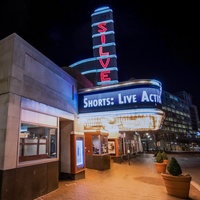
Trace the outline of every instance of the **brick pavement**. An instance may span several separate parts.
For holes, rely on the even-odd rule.
[[[131,159],[130,166],[126,161],[120,164],[111,162],[111,169],[103,171],[94,170],[90,169],[86,169],[86,177],[85,179],[69,181],[60,181],[59,185],[59,189],[48,194],[44,196],[37,198],[37,200],[122,200],[134,200],[132,199],[141,200],[180,200],[179,198],[173,197],[168,195],[162,179],[161,174],[157,173],[154,165],[155,157],[151,154],[142,154]],[[200,191],[195,187],[191,184],[190,192],[189,197],[190,200],[200,200]]]

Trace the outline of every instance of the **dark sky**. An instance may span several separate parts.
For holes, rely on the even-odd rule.
[[[0,40],[15,32],[55,63],[60,66],[67,66],[80,60],[92,57],[91,16],[95,9],[101,6],[109,6],[113,11],[115,31],[115,36],[119,77],[119,81],[126,81],[131,78],[142,79],[156,79],[162,82],[163,89],[171,93],[184,90],[192,95],[195,104],[200,108],[200,71],[200,30],[199,26],[200,14],[198,1],[153,1],[109,0],[105,1],[91,0],[39,0],[0,0]]]

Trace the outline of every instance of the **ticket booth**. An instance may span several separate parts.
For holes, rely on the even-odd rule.
[[[104,131],[100,130],[87,130],[84,132],[85,138],[85,148],[86,164],[86,168],[100,170],[105,170],[110,169],[110,155],[108,152],[108,133]]]

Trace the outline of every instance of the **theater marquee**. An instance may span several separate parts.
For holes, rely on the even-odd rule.
[[[123,82],[111,86],[101,87],[97,87],[80,90],[78,94],[79,102],[79,116],[78,114],[79,122],[88,127],[97,126],[102,126],[106,129],[112,131],[127,131],[132,130],[137,131],[158,130],[160,127],[164,119],[164,113],[161,109],[161,95],[162,91],[161,82],[154,80],[133,80],[135,81]]]

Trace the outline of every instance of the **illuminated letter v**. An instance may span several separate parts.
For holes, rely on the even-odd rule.
[[[108,57],[107,56],[105,64],[101,58],[100,57],[99,61],[101,65],[103,68],[107,68],[108,64],[109,66],[110,58]]]

